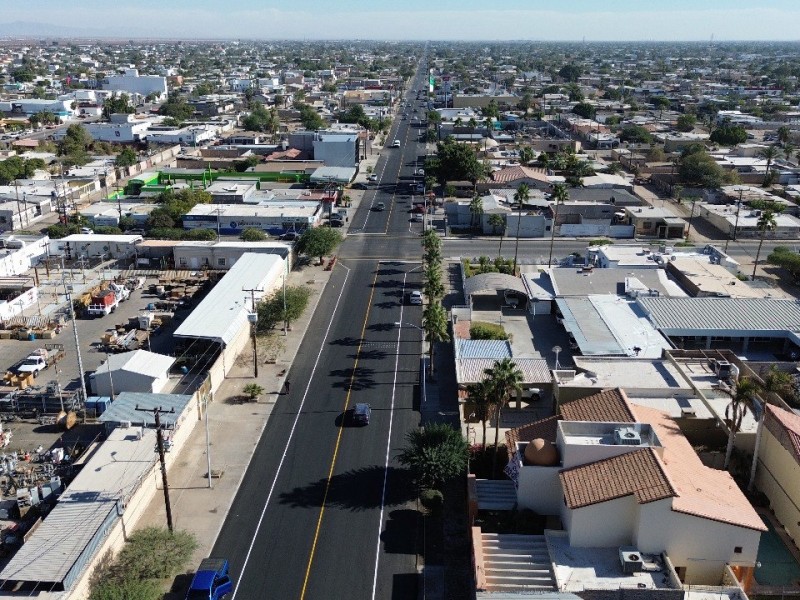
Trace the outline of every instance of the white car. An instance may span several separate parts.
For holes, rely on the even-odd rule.
[[[396,139],[392,144],[391,148],[399,148],[401,147],[401,143],[399,139]]]
[[[414,305],[423,305],[423,297],[422,292],[418,291],[413,291],[409,293],[409,304]]]
[[[368,176],[368,181],[372,182],[376,182],[378,179],[378,178],[377,174],[372,174]]]

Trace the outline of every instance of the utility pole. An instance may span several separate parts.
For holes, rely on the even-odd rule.
[[[61,271],[62,279],[62,283],[64,287],[67,303],[69,307],[77,358],[79,374],[79,381],[81,386],[82,396],[82,401],[85,402],[88,396],[86,386],[79,340],[74,306],[72,296],[72,286],[67,284],[64,275],[64,264],[62,257]]]
[[[164,452],[164,446],[160,416],[162,412],[174,413],[174,407],[168,411],[163,411],[159,406],[152,409],[144,409],[136,405],[135,411],[152,413],[154,416],[157,439],[157,449],[159,456],[166,510],[167,524],[171,534],[174,530],[173,525],[168,483]]]
[[[253,351],[254,369],[254,377],[258,377],[257,335],[257,321],[258,317],[255,297],[255,293],[264,291],[260,288],[253,288],[249,289],[243,289],[243,291],[250,293],[251,301],[251,313],[247,316],[251,324],[251,331]],[[285,311],[285,302],[284,304],[284,313]]]

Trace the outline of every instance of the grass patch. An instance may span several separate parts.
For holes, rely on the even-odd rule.
[[[474,340],[508,340],[509,336],[501,325],[493,323],[475,321],[471,323],[470,330],[470,338]]]

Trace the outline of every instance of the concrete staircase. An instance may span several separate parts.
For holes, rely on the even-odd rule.
[[[481,537],[486,591],[555,591],[556,587],[545,537],[540,535],[482,533]]]
[[[514,482],[508,479],[500,480],[493,480],[477,479],[476,486],[478,505],[478,510],[505,511],[511,511],[516,507],[517,499],[517,491]]]

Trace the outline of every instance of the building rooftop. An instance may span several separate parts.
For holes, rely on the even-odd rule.
[[[486,358],[474,358],[472,359],[456,359],[456,366],[457,382],[462,383],[476,383],[485,379],[485,369],[493,367],[496,359]],[[550,383],[552,379],[546,359],[524,358],[515,358],[514,362],[523,374],[523,384],[537,384]]]
[[[179,326],[174,334],[175,337],[198,338],[208,339],[227,345],[248,322],[249,304],[249,296],[243,289],[265,289],[265,285],[281,275],[285,267],[284,261],[278,256],[273,254],[245,253],[241,257],[184,321]],[[256,293],[256,301],[263,295]]]
[[[197,204],[187,215],[189,221],[201,218],[208,218],[212,220],[234,218],[271,217],[286,215],[297,216],[313,216],[319,213],[321,204],[314,201],[310,202],[293,200],[281,201],[269,201],[253,205],[249,204]]]
[[[659,396],[664,390],[679,391],[684,390],[688,392],[690,388],[683,378],[680,371],[668,361],[663,359],[598,357],[573,356],[573,361],[578,371],[572,378],[568,377],[569,371],[562,371],[558,379],[559,386],[576,387],[598,387],[602,388],[619,387],[628,390],[636,390],[638,394],[643,390],[659,390]]]
[[[174,426],[178,421],[185,408],[191,400],[192,396],[173,394],[157,394],[134,392],[120,392],[100,417],[100,421],[106,423],[120,423],[129,422],[135,425],[151,428],[155,427],[155,420],[152,412],[146,412],[158,407],[163,410],[160,418],[163,425],[167,427]]]
[[[153,429],[117,429],[110,433],[62,495],[55,507],[0,573],[2,580],[37,583],[44,589],[68,589],[81,576],[85,563],[96,549],[96,542],[119,518],[124,507],[158,457],[153,451],[156,435]]]
[[[679,285],[670,279],[663,269],[637,268],[624,269],[619,268],[595,269],[586,272],[580,268],[556,268],[551,270],[551,276],[555,293],[560,296],[584,296],[600,294],[608,294],[625,295],[627,287],[630,288],[638,282],[637,289],[656,290],[660,295],[675,296],[685,296]],[[626,280],[630,285],[626,286]]]
[[[155,353],[141,349],[115,354],[110,355],[107,360],[98,368],[98,372],[123,370],[144,375],[155,378],[162,377],[171,367],[175,361],[175,357]]]

